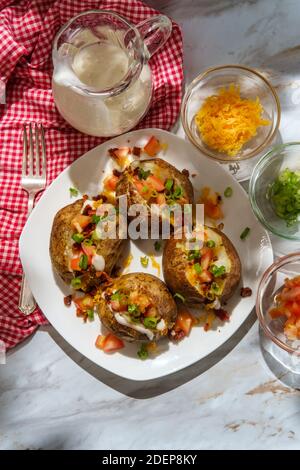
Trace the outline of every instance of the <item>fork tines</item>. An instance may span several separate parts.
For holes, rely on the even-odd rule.
[[[32,124],[29,124],[28,129],[28,136],[26,125],[24,125],[23,132],[23,155],[22,170],[22,174],[38,178],[41,177],[46,178],[46,153],[45,144],[44,129],[41,123],[39,126],[36,122],[34,125],[34,138],[33,135],[33,128]]]

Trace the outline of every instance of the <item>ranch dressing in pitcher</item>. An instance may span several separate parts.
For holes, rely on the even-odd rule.
[[[99,42],[97,37],[89,34],[90,43],[80,48],[63,43],[58,52],[61,57],[56,65],[53,77],[53,93],[56,106],[64,118],[74,127],[84,133],[97,136],[108,136],[120,134],[132,127],[140,120],[147,110],[150,103],[152,91],[151,73],[148,64],[144,65],[138,79],[125,90],[115,96],[100,96],[96,94],[89,94],[83,90],[85,85],[87,89],[105,90],[113,87],[119,83],[127,73],[130,62],[130,57],[120,46],[112,43]]]

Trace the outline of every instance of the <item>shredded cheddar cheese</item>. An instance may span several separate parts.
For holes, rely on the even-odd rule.
[[[157,275],[160,276],[160,265],[156,260],[154,255],[152,254],[150,254],[149,257],[151,261],[152,267],[155,269],[157,269]]]
[[[263,108],[258,97],[254,100],[241,98],[239,87],[231,84],[228,89],[222,87],[217,94],[207,98],[195,117],[196,124],[202,139],[207,146],[222,153],[225,153],[230,156],[235,156],[249,140],[255,136],[259,127],[270,125],[270,121],[262,118]]]

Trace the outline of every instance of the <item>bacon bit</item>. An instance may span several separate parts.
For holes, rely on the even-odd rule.
[[[189,177],[189,171],[187,169],[183,169],[182,172],[182,174],[188,177]]]
[[[138,157],[140,157],[142,149],[140,147],[136,147],[134,146],[132,150],[132,154]]]
[[[217,225],[217,229],[221,231],[224,229],[224,223],[221,223]]]
[[[72,301],[72,295],[67,295],[69,296],[65,296],[64,299],[64,304],[69,307],[71,305]]]
[[[85,238],[90,236],[90,234],[94,231],[95,227],[95,224],[94,223],[90,223],[85,229],[82,233]]]
[[[96,214],[96,210],[92,209],[90,209],[89,211],[88,209],[88,214],[87,215],[91,216]]]
[[[191,176],[194,178],[197,176],[196,172],[195,174],[194,172]]]
[[[227,312],[223,309],[217,309],[219,310],[214,310],[215,315],[222,321],[229,321],[229,316]]]
[[[122,174],[122,172],[116,169],[113,169],[113,175],[117,177],[120,177]]]
[[[171,330],[170,334],[169,335],[171,339],[175,341],[179,341],[183,339],[186,336],[183,330],[180,330],[176,332],[175,330]]]
[[[100,281],[102,286],[103,285],[108,286],[112,284],[113,281],[111,277],[105,272],[104,271],[102,272],[98,271],[100,272],[96,272],[96,276]]]
[[[87,205],[84,209],[82,213],[84,215],[89,215],[88,212],[89,210],[93,210],[91,206],[89,205]]]
[[[247,287],[242,287],[240,291],[240,293],[241,297],[245,298],[246,297],[250,297],[252,295],[252,291],[251,288]]]
[[[98,201],[102,199],[103,202],[106,202],[107,198],[107,196],[103,194],[98,194],[100,195],[95,196],[92,198],[94,201]]]
[[[86,195],[85,193],[82,197],[82,198],[84,201],[90,198],[89,197],[87,194]]]

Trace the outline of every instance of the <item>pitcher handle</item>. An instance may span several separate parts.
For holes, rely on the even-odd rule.
[[[148,59],[153,56],[168,39],[171,33],[172,29],[172,22],[167,16],[163,15],[158,15],[150,18],[141,22],[136,26],[144,42],[145,47]]]

